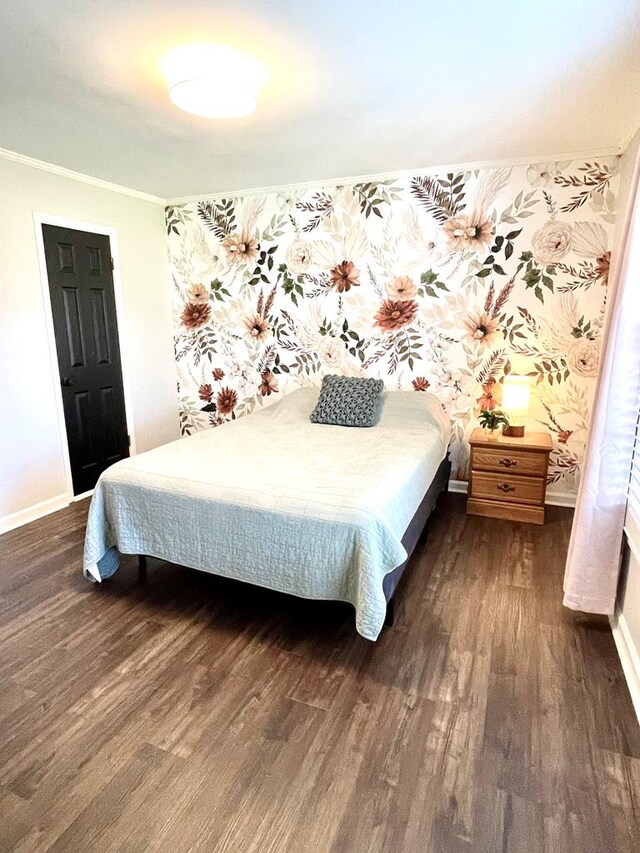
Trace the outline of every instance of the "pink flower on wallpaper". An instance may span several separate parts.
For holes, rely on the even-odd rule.
[[[204,304],[209,302],[211,293],[202,283],[196,283],[190,287],[187,293],[189,302],[197,304]]]
[[[269,396],[273,393],[278,393],[278,384],[277,379],[271,371],[264,371],[261,375],[261,382],[259,388],[260,396]]]
[[[181,315],[181,322],[186,328],[193,329],[199,328],[207,322],[210,318],[211,310],[209,304],[201,304],[189,302],[185,306]]]
[[[418,306],[414,300],[402,301],[384,300],[374,318],[374,325],[386,331],[394,331],[402,328],[412,323],[417,314]]]
[[[409,276],[400,276],[393,279],[386,287],[386,292],[390,299],[395,300],[403,301],[415,299],[417,295],[417,286]]]
[[[218,394],[216,398],[216,407],[218,412],[223,415],[229,414],[233,411],[237,404],[238,397],[236,391],[228,387],[224,387]]]
[[[465,332],[462,338],[470,343],[478,343],[484,348],[492,347],[498,344],[503,338],[497,319],[484,312],[479,313],[471,312],[463,312],[458,319],[459,324]]]
[[[269,323],[264,317],[257,313],[244,317],[242,321],[245,328],[245,336],[260,342],[264,341],[269,337],[270,331]]]
[[[213,395],[213,389],[211,384],[204,384],[200,385],[198,393],[199,393],[199,398],[207,403],[211,402]]]
[[[477,211],[467,215],[460,215],[449,219],[443,226],[449,248],[453,252],[469,249],[480,251],[488,248],[491,244],[494,232],[494,224],[485,213]]]
[[[491,411],[495,410],[497,403],[494,393],[497,384],[494,378],[489,378],[486,383],[482,383],[482,395],[477,400],[478,407],[482,410],[487,410]]]
[[[259,242],[255,237],[245,232],[238,232],[225,237],[222,243],[228,261],[232,264],[240,264],[247,265],[255,263],[258,255],[259,247]]]
[[[351,287],[359,285],[359,271],[356,267],[353,262],[345,260],[335,266],[330,272],[330,276],[332,285],[339,293],[343,293],[349,291]]]

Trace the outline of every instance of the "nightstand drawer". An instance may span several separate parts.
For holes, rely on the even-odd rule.
[[[535,477],[523,477],[511,475],[502,475],[472,470],[471,497],[488,499],[511,503],[543,504],[545,493],[545,479]]]
[[[521,450],[515,450],[508,448],[477,446],[472,450],[472,466],[473,470],[508,472],[515,474],[544,477],[546,473],[547,463],[547,454]]]

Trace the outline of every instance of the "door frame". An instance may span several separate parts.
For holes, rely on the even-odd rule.
[[[130,440],[129,452],[132,457],[136,454],[131,383],[129,368],[129,348],[125,330],[121,272],[117,232],[113,227],[35,211],[33,217],[38,258],[48,345],[61,452],[66,483],[66,497],[70,503],[91,495],[93,490],[78,495],[74,495],[67,431],[64,413],[62,392],[60,384],[60,373],[57,352],[42,225],[50,225],[103,235],[109,237],[111,254],[114,268],[112,272],[118,330],[127,430]]]

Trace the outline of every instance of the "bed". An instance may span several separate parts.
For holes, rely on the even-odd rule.
[[[310,423],[309,416],[318,397],[318,388],[302,388],[242,418],[118,462],[102,474],[95,488],[88,516],[83,567],[85,578],[99,582],[111,577],[119,566],[119,554],[145,555],[306,598],[348,601],[356,608],[356,630],[367,639],[376,640],[384,624],[396,585],[438,496],[448,483],[450,424],[437,399],[426,392],[384,392],[379,422],[372,428],[354,428]]]

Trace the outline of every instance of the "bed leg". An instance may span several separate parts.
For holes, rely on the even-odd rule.
[[[145,555],[138,555],[138,571],[139,581],[142,582],[146,581],[147,577],[147,559]]]
[[[389,627],[393,626],[394,622],[394,601],[392,597],[387,603],[386,613],[384,623],[385,627]]]

